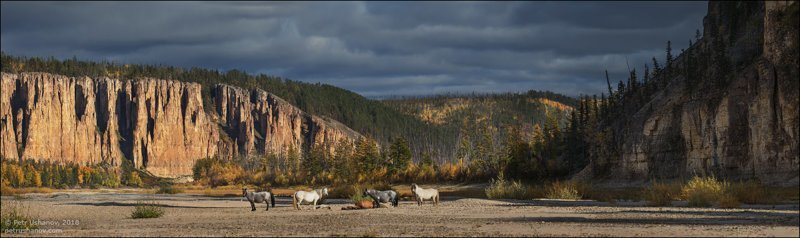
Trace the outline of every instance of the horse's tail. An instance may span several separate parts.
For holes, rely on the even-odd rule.
[[[274,209],[275,205],[275,200],[274,193],[270,192],[270,197],[271,205]]]
[[[437,190],[435,196],[434,200],[434,204],[437,205],[438,205],[440,199],[440,195],[438,191]]]
[[[297,209],[295,208],[297,208],[296,202],[297,204],[296,194],[293,194],[291,195],[292,199],[292,204],[293,208]]]

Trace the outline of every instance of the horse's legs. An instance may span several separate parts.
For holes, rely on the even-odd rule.
[[[266,211],[270,210],[269,209],[269,200],[267,199],[265,199],[264,202],[266,205]]]
[[[313,207],[315,211],[317,208],[317,201],[320,199],[315,199],[313,202]]]
[[[250,200],[251,208],[252,208],[251,211],[255,211],[256,209],[254,203],[251,201]]]

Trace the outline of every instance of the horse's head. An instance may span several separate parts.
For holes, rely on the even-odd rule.
[[[323,188],[322,190],[322,194],[320,195],[327,196],[328,196],[328,190],[327,188]]]
[[[246,196],[247,194],[247,188],[242,188],[243,195]]]
[[[417,185],[414,183],[412,183],[411,188],[412,193],[416,193]]]

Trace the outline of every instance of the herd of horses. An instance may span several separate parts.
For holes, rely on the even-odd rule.
[[[300,210],[302,204],[313,204],[313,208],[318,209],[317,204],[324,196],[328,196],[328,188],[322,188],[309,191],[297,191],[291,195],[293,208]],[[392,190],[385,190],[381,191],[372,189],[365,189],[362,196],[367,196],[373,199],[373,206],[377,208],[382,203],[389,203],[396,208],[399,204],[399,197],[397,192]],[[275,198],[273,193],[269,191],[253,192],[247,191],[247,187],[242,189],[243,195],[250,203],[252,212],[256,210],[255,203],[263,203],[267,204],[267,212],[270,206],[275,207]],[[437,189],[429,188],[424,188],[412,183],[411,188],[412,194],[420,207],[424,201],[429,200],[435,205],[438,205],[440,196]]]

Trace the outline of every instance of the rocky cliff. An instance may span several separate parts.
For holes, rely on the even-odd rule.
[[[207,113],[203,108],[200,84],[145,78],[128,82],[106,78],[76,78],[44,73],[29,73],[13,74],[3,73],[0,91],[0,152],[3,158],[91,164],[102,163],[118,165],[125,159],[157,176],[173,177],[191,174],[192,167],[197,159],[219,155],[225,157],[269,151],[282,152],[292,145],[300,152],[314,144],[346,138],[355,139],[358,134],[336,122],[309,115],[269,93],[257,90],[249,94],[247,90],[226,86],[219,86],[214,91],[221,97],[216,97],[221,118],[219,124],[214,113]],[[226,136],[236,137],[235,144],[219,139]],[[234,129],[226,132],[223,128]]]
[[[699,59],[708,61],[705,68],[695,69],[700,77],[688,78],[683,74],[676,74],[665,79],[668,84],[640,108],[630,110],[626,121],[612,125],[618,143],[619,157],[595,159],[587,170],[596,178],[600,177],[617,181],[641,181],[645,179],[666,179],[687,178],[694,175],[713,175],[735,180],[754,179],[771,185],[797,185],[799,165],[798,152],[800,89],[798,78],[798,47],[797,2],[711,2],[704,23],[704,38],[686,51],[704,55],[721,55],[721,58],[709,57]],[[675,59],[675,70],[687,72],[685,61],[686,53]]]
[[[287,155],[292,148],[302,155],[302,153],[309,151],[313,145],[327,144],[331,145],[343,139],[351,140],[360,136],[358,133],[336,121],[308,114],[304,112],[280,98],[272,94],[259,89],[248,90],[226,85],[218,85],[213,89],[212,94],[220,121],[227,133],[235,142],[238,154],[247,155],[271,152],[280,155]]]

